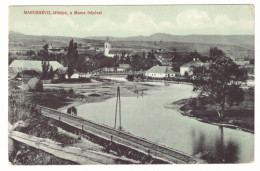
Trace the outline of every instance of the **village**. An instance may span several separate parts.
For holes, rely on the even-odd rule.
[[[255,161],[255,54],[254,9],[253,5],[181,5],[101,6],[15,6],[9,7],[8,58],[8,160],[10,165],[54,165],[149,164],[218,164],[251,163]]]
[[[130,76],[134,74],[138,76],[140,74],[144,80],[178,80],[176,81],[185,80],[185,76],[190,75],[191,69],[194,66],[208,66],[211,61],[210,57],[202,56],[196,51],[190,53],[185,61],[178,61],[179,55],[173,51],[168,51],[165,49],[152,49],[149,53],[141,52],[136,52],[134,55],[133,52],[124,52],[113,50],[112,44],[107,37],[103,48],[93,48],[100,54],[109,60],[115,61],[112,68],[110,63],[104,63],[103,67],[91,69],[85,68],[80,68],[81,72],[76,69],[75,68],[73,74],[69,77],[67,73],[68,67],[63,65],[58,61],[53,60],[47,61],[49,68],[48,72],[52,72],[51,76],[48,80],[44,79],[44,82],[48,82],[60,80],[66,80],[71,79],[75,81],[84,79],[90,81],[91,77],[98,75],[121,75]],[[14,79],[28,81],[32,78],[42,78],[43,60],[24,60],[14,59],[9,66],[9,79]],[[239,66],[247,68],[249,76],[250,76],[245,86],[253,87],[254,74],[252,69],[254,65],[253,60],[248,61],[238,61],[236,62]],[[56,55],[61,54],[65,55],[66,53],[62,47],[53,47],[52,44],[48,45],[47,53]],[[95,65],[92,60],[91,66]],[[16,54],[20,54],[17,51]],[[85,67],[88,67],[87,63]],[[87,72],[82,72],[83,71],[89,71]]]
[[[197,83],[193,80],[196,73],[196,68],[201,68],[210,69],[217,56],[225,55],[222,51],[216,47],[210,47],[209,52],[209,56],[201,54],[195,50],[191,52],[181,53],[175,48],[167,49],[160,46],[154,49],[141,49],[126,48],[121,46],[113,48],[113,44],[108,37],[103,42],[103,47],[101,47],[102,41],[91,43],[87,43],[87,48],[84,49],[82,42],[77,42],[72,39],[68,42],[68,46],[56,46],[45,41],[40,41],[41,45],[37,51],[30,49],[26,52],[13,51],[14,47],[10,49],[9,58],[9,96],[11,107],[10,123],[16,122],[18,116],[28,118],[24,121],[30,122],[31,118],[21,106],[24,105],[33,110],[40,107],[40,111],[45,111],[42,119],[50,122],[48,117],[55,117],[50,115],[51,111],[60,112],[59,120],[64,120],[67,116],[84,116],[84,112],[82,112],[82,106],[89,104],[98,104],[107,103],[117,96],[116,113],[119,112],[119,126],[118,130],[125,132],[126,127],[131,130],[132,125],[121,125],[121,117],[125,117],[127,113],[124,106],[127,102],[123,102],[123,111],[121,116],[121,104],[120,95],[123,99],[134,97],[138,99],[155,98],[148,94],[153,91],[160,92],[163,87],[161,83],[166,86],[165,90],[167,94],[165,98],[168,96],[170,91],[176,91],[171,87],[177,84],[181,87],[195,85]],[[171,103],[159,105],[165,109],[175,110],[179,108],[181,114],[185,116],[193,117],[205,123],[212,123],[236,129],[240,129],[247,132],[253,132],[252,101],[252,91],[254,87],[254,60],[248,60],[238,61],[234,60],[238,67],[246,70],[247,76],[245,81],[236,81],[236,84],[241,86],[246,93],[244,102],[236,107],[225,107],[229,111],[229,115],[223,119],[218,119],[216,111],[212,111],[216,104],[206,105],[202,108],[199,104],[206,103],[202,101],[208,101],[207,97],[182,99]],[[124,159],[120,157],[112,162],[135,163],[164,163],[164,160],[157,160],[154,155],[154,151],[151,151],[155,158],[151,159],[150,151],[152,148],[148,150],[148,155],[141,155],[130,149],[131,155],[123,153],[119,150],[126,147],[120,147],[116,144],[108,146],[106,141],[96,139],[96,132],[90,127],[86,134],[82,132],[75,135],[62,138],[63,143],[70,145],[75,144],[80,147],[84,144],[81,139],[85,139],[90,145],[89,149],[104,149],[110,154],[112,150],[112,156],[124,156],[128,159]],[[200,157],[191,157],[185,154],[186,160],[180,160],[175,157],[167,160],[166,163],[171,162],[175,163],[190,162],[200,163],[207,162],[220,162],[218,158],[212,159],[212,154],[202,153]],[[105,107],[97,107],[106,110],[109,118],[103,116],[102,112],[88,112],[90,118],[92,114],[101,115],[103,119],[110,120],[115,116],[109,116],[114,113],[114,107],[108,104],[109,108]],[[93,157],[91,161],[77,162],[75,163],[88,164],[94,161],[98,163],[109,162],[110,157],[101,160],[100,157]],[[55,123],[67,136],[72,132],[64,125]],[[41,138],[43,133],[36,130],[32,129],[34,135],[39,134]],[[93,116],[92,120],[107,125],[106,121],[99,121]],[[53,131],[46,129],[44,134],[53,134]],[[12,160],[27,163],[16,157]],[[135,139],[135,143],[139,141],[141,144],[143,140]],[[234,114],[243,109],[244,113]],[[66,159],[63,154],[57,157]],[[133,154],[139,156],[143,156],[143,158],[134,157]],[[117,118],[114,122],[116,131]],[[70,161],[78,161],[78,157]],[[24,125],[17,129],[23,130]],[[145,116],[148,112],[140,113]],[[83,136],[91,137],[95,136],[91,139],[87,138]],[[162,44],[163,41],[159,41],[158,44]],[[50,138],[56,142],[56,138]],[[110,133],[114,136],[118,134]],[[142,145],[138,148],[143,149]],[[160,157],[165,158],[164,154]],[[66,161],[57,161],[63,163]],[[145,109],[149,110],[150,106]],[[68,119],[65,123],[70,122]],[[118,105],[120,109],[117,111]],[[196,110],[199,106],[200,110]],[[33,160],[30,162],[38,162]]]

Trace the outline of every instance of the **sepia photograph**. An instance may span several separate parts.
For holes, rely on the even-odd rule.
[[[233,5],[182,5],[145,5],[49,6],[40,5],[28,6],[8,6],[8,154],[9,165],[109,165],[198,164],[234,164],[255,162],[255,17],[255,7],[249,4]]]

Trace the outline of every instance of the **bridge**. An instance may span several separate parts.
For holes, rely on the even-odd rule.
[[[104,70],[104,68],[100,68],[100,69],[95,70],[91,72],[92,74],[92,76],[108,75],[137,75],[142,74],[145,72],[143,71],[134,71],[130,70],[124,71],[118,71],[114,69],[108,70]],[[108,69],[110,69],[109,67]]]
[[[86,119],[76,116],[64,113],[56,110],[41,106],[36,106],[44,116],[49,117],[69,125],[73,127],[92,134],[106,140],[113,141],[113,142],[143,153],[151,155],[154,158],[170,163],[179,164],[204,163],[204,161],[196,158],[183,152],[167,147],[134,135],[127,132],[122,131],[112,128],[108,126],[102,125]]]
[[[136,75],[143,74],[143,72],[139,72],[135,71],[137,72],[97,72],[92,74],[92,76],[109,75]]]

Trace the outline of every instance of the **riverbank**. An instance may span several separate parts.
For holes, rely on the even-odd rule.
[[[58,100],[61,105],[57,104],[56,106],[49,107],[51,106],[46,106],[46,103],[41,105],[44,106],[59,110],[59,111],[63,111],[72,106],[76,107],[83,104],[88,103],[95,103],[104,101],[111,98],[116,97],[117,87],[120,87],[120,93],[121,97],[130,97],[145,96],[147,91],[152,90],[158,89],[160,86],[153,83],[142,82],[138,82],[120,81],[116,79],[108,80],[110,79],[100,79],[98,80],[94,80],[90,83],[82,84],[45,84],[44,87],[46,91],[54,92],[59,90],[70,91],[70,89],[73,89],[74,95],[73,97],[68,97]]]
[[[42,138],[48,138],[54,141],[61,143],[66,146],[71,146],[83,148],[86,148],[103,153],[106,153],[106,147],[98,144],[100,140],[93,137],[86,139],[81,137],[79,141],[78,133],[74,132],[70,133],[58,127],[57,124],[53,120],[38,114],[34,109],[35,104],[55,109],[64,110],[72,106],[77,106],[84,103],[94,103],[103,101],[116,96],[116,92],[118,85],[121,89],[121,96],[137,96],[142,93],[143,96],[147,90],[156,88],[159,86],[144,83],[140,84],[133,82],[123,82],[116,80],[95,80],[91,83],[53,84],[44,84],[44,92],[23,92],[18,89],[10,89],[9,104],[9,121],[12,125],[21,120],[28,124],[24,127],[15,128],[16,130],[31,135]],[[11,146],[16,148],[9,148],[9,161],[13,164],[54,164],[74,164],[76,163],[60,159],[54,156],[23,144],[9,140]],[[112,156],[118,156],[120,152],[112,152]],[[28,162],[24,160],[24,156],[29,158]],[[132,152],[131,155],[136,153]]]
[[[234,155],[234,153],[228,149],[234,147],[225,147],[224,144],[235,144],[235,150],[243,149],[244,139],[239,137],[249,136],[250,138],[249,144],[252,143],[252,139],[253,135],[239,130],[226,129],[226,131],[237,132],[239,136],[235,136],[233,141],[223,139],[226,141],[219,145],[229,154],[219,156],[215,152],[219,146],[218,142],[222,140],[219,137],[219,127],[196,121],[179,115],[180,111],[176,110],[172,111],[164,108],[164,105],[172,101],[177,101],[189,97],[194,97],[197,95],[192,92],[192,86],[186,85],[180,85],[176,84],[172,85],[165,84],[161,82],[157,83],[143,82],[124,82],[104,80],[98,80],[88,84],[63,84],[45,85],[44,95],[47,91],[48,96],[55,93],[59,95],[58,91],[64,90],[64,94],[61,96],[65,99],[71,99],[71,101],[64,106],[56,107],[56,109],[62,108],[66,109],[67,105],[74,105],[76,106],[88,100],[88,103],[96,103],[94,104],[86,104],[86,108],[78,107],[78,116],[83,117],[82,113],[88,113],[87,119],[95,121],[97,123],[113,126],[114,116],[114,108],[115,100],[111,99],[98,104],[98,101],[102,101],[102,98],[107,98],[116,97],[117,86],[120,85],[121,91],[121,96],[125,96],[123,99],[124,122],[124,129],[136,135],[138,135],[147,139],[184,152],[191,155],[195,155],[209,150],[213,157],[226,159],[228,155]],[[208,139],[203,139],[203,136],[209,136],[209,135],[216,139],[216,144],[208,142]],[[85,138],[97,144],[104,142],[97,138]],[[65,130],[74,134],[78,132],[73,130],[67,130],[68,126],[55,125]],[[247,162],[252,160],[250,156],[238,162]],[[236,157],[228,161],[233,162],[237,161]],[[182,130],[182,134],[180,136],[180,132],[174,130]],[[197,133],[192,135],[189,134],[194,131]],[[119,154],[123,151],[119,149],[118,154]],[[243,156],[246,154],[237,154],[237,155]],[[197,126],[197,130],[193,128]],[[250,150],[250,155],[253,153]],[[69,90],[72,89],[73,93]],[[142,96],[142,98],[136,96]],[[183,146],[186,142],[187,144]]]
[[[77,129],[66,124],[45,116],[41,114],[37,108],[30,104],[21,103],[21,106],[17,100],[15,105],[14,103],[10,107],[9,120],[9,138],[8,142],[9,160],[13,165],[53,165],[83,164],[133,164],[149,162],[161,163],[161,161],[155,160],[147,160],[147,155],[131,151],[123,156],[121,146],[119,149],[118,145],[113,144],[114,149],[109,146],[110,142],[105,141],[99,137],[81,132],[81,129]],[[43,143],[47,144],[47,147],[58,144],[57,149],[66,149],[71,149],[76,148],[80,151],[85,151],[86,155],[93,156],[88,159],[84,159],[79,158],[81,162],[77,163],[75,159],[71,161],[68,157],[57,157],[56,153],[52,153],[49,151],[53,151],[53,148],[48,149],[45,153],[46,148],[39,150],[41,148],[35,148],[35,143],[31,143],[30,137],[35,139],[39,139],[39,143]],[[27,136],[27,141],[25,137],[19,140],[19,137],[12,137],[13,133],[20,133]],[[24,142],[24,140],[30,143],[28,144]],[[88,155],[88,151],[92,153]],[[133,157],[138,156],[138,159]],[[103,156],[104,160],[100,158]],[[128,159],[128,157],[135,159]],[[124,150],[128,152],[130,150]],[[22,140],[22,142],[18,141]]]
[[[194,118],[199,121],[215,125],[231,128],[235,129],[239,129],[247,132],[254,133],[254,96],[252,92],[246,91],[245,94],[246,94],[244,102],[243,102],[237,106],[230,106],[226,105],[225,113],[225,117],[224,118],[220,120],[218,116],[218,114],[215,108],[216,108],[216,104],[210,105],[199,106],[198,103],[198,99],[196,98],[191,98],[179,100],[167,105],[165,105],[166,108],[173,109],[178,109],[182,115]]]

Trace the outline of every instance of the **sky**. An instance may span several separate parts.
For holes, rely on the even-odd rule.
[[[255,35],[255,11],[254,6],[250,5],[168,5],[166,6],[13,6],[9,7],[9,31],[14,31],[30,35],[72,36],[75,37],[102,36],[126,37],[135,36],[148,36],[155,33],[164,33],[176,35],[188,35],[192,34],[215,35]],[[55,11],[66,11],[69,15],[48,15],[24,14],[24,11],[38,11],[36,10]],[[92,11],[102,11],[102,15],[70,15],[70,13],[75,11],[83,12]]]

